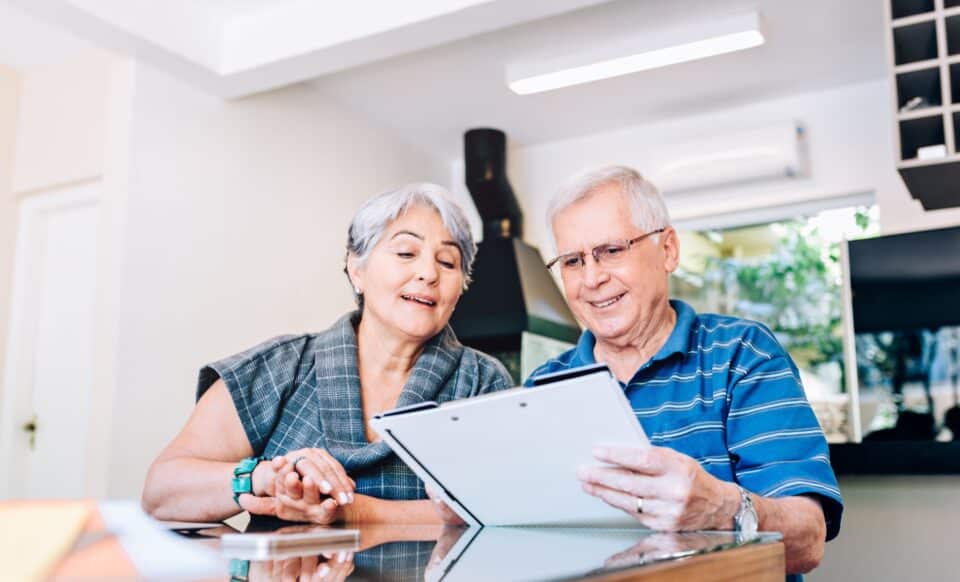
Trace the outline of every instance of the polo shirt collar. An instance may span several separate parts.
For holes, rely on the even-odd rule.
[[[678,300],[670,300],[670,305],[676,313],[677,317],[676,323],[667,340],[658,352],[651,358],[651,362],[666,359],[676,353],[685,354],[689,351],[691,333],[696,322],[697,315],[694,309],[685,302]],[[574,361],[575,367],[588,365],[596,363],[594,352],[596,339],[592,332],[586,329],[582,333],[575,348]]]

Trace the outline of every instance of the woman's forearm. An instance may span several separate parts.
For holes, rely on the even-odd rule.
[[[142,498],[142,508],[156,519],[184,521],[219,521],[242,511],[233,500],[231,480],[236,463],[205,460],[186,457],[157,460],[148,472]]]
[[[354,503],[344,507],[344,520],[348,522],[379,523],[416,524],[437,525],[442,523],[432,501],[426,500],[397,501],[380,499],[364,495],[356,494]]]

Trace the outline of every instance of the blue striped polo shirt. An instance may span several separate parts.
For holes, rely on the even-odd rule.
[[[669,302],[678,315],[675,327],[658,353],[640,367],[623,389],[652,444],[670,447],[697,460],[706,471],[719,479],[738,483],[751,492],[774,498],[805,494],[817,496],[822,504],[827,526],[827,540],[838,535],[843,507],[837,481],[830,463],[827,442],[804,393],[795,364],[767,327],[757,322],[716,314],[698,314],[683,301]],[[528,386],[536,376],[596,363],[594,355],[595,336],[587,329],[573,348],[537,368],[525,382]]]

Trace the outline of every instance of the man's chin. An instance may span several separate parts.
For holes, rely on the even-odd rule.
[[[597,340],[607,343],[618,344],[618,340],[622,340],[627,333],[629,328],[620,320],[615,320],[611,321],[598,321],[595,326],[589,328]]]

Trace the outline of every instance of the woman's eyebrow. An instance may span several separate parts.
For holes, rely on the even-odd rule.
[[[391,240],[401,235],[407,235],[412,236],[420,240],[425,240],[424,236],[421,235],[412,231],[406,230],[400,230],[394,234],[391,238]]]

